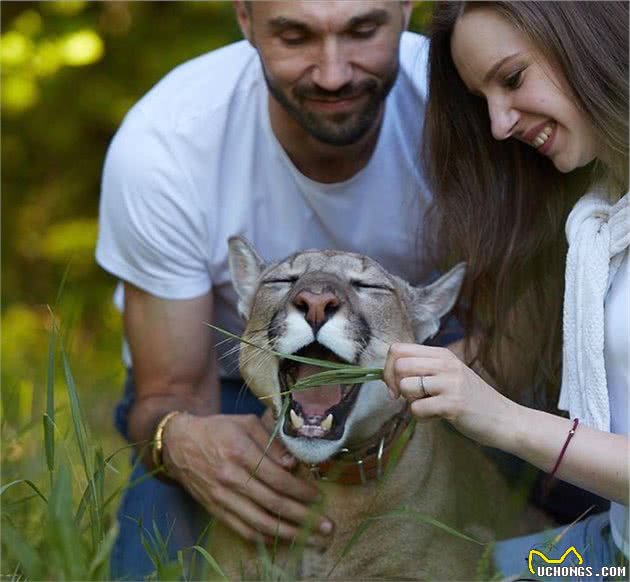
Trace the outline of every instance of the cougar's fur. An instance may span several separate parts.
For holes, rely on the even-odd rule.
[[[437,420],[420,422],[392,472],[381,478],[356,486],[321,480],[318,484],[323,494],[322,511],[336,522],[329,546],[323,551],[305,546],[280,544],[266,551],[244,541],[231,531],[217,523],[211,535],[210,551],[230,578],[264,579],[277,567],[291,579],[306,578],[463,580],[472,578],[486,546],[461,538],[429,522],[435,520],[484,543],[494,538],[506,503],[506,489],[498,473],[474,445]],[[229,240],[231,274],[239,299],[239,310],[247,321],[244,340],[287,354],[296,354],[369,367],[382,367],[391,342],[423,342],[438,331],[441,318],[454,306],[466,268],[461,263],[430,285],[416,288],[386,271],[374,260],[354,253],[311,250],[297,253],[278,263],[266,265],[246,241],[237,237]],[[389,419],[403,411],[404,400],[390,400],[384,382],[372,381],[359,386],[326,386],[282,396],[294,380],[322,370],[309,365],[297,365],[243,343],[240,356],[242,374],[250,389],[269,404],[279,425],[279,437],[298,460],[303,462],[297,472],[306,479],[314,478],[308,465],[329,460],[340,452],[370,440]],[[284,398],[290,398],[289,409],[283,408]]]

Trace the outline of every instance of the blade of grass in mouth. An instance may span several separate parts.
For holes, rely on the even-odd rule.
[[[370,368],[318,359],[282,353],[256,344],[223,329],[206,322],[205,325],[218,332],[230,338],[281,358],[329,369],[323,372],[310,375],[299,380],[287,391],[279,393],[281,395],[288,394],[294,391],[299,391],[318,386],[338,384],[354,384],[383,379],[383,368]],[[273,396],[266,396],[259,399],[271,398]]]

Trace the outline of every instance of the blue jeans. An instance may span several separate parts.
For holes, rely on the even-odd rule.
[[[209,515],[178,484],[161,481],[149,475],[143,463],[137,461],[134,456],[134,465],[130,479],[131,486],[125,491],[118,513],[119,533],[112,551],[110,566],[112,579],[142,580],[156,569],[156,563],[164,563],[176,559],[178,550],[198,544],[209,522]],[[222,414],[262,414],[264,407],[239,381],[222,381]],[[134,383],[130,372],[125,387],[125,395],[115,410],[115,424],[119,431],[128,439],[127,420],[129,409],[134,399]]]
[[[599,581],[611,578],[596,575],[605,567],[628,564],[612,539],[608,511],[588,517],[572,526],[563,526],[559,528],[508,540],[497,543],[494,550],[494,564],[499,573],[506,577],[518,576],[523,579],[551,581],[560,580],[586,580]],[[579,562],[576,556],[572,553],[567,556],[562,563],[557,565],[546,563],[540,557],[535,557],[532,563],[535,574],[532,574],[528,567],[529,554],[532,549],[540,551],[549,559],[559,559],[573,545],[583,560],[582,566],[592,568],[592,577],[579,575],[579,570],[574,570],[573,574],[567,569],[568,575],[556,576],[538,576],[537,566],[552,566],[563,567],[578,566]],[[629,572],[626,565],[626,577]]]

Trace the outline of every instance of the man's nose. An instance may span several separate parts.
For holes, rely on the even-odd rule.
[[[338,40],[333,38],[324,40],[320,49],[317,62],[313,71],[313,82],[326,91],[337,91],[347,84],[352,81],[352,66],[348,59],[343,46]]]
[[[491,130],[493,137],[497,140],[503,140],[508,138],[513,134],[520,119],[520,114],[517,109],[513,108],[510,103],[503,99],[492,100],[488,99],[488,107],[491,125]]]

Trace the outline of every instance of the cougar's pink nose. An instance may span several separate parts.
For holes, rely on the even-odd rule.
[[[306,319],[316,331],[336,312],[340,302],[334,293],[327,291],[320,293],[313,293],[304,289],[294,298],[293,303],[300,311],[304,313]]]

